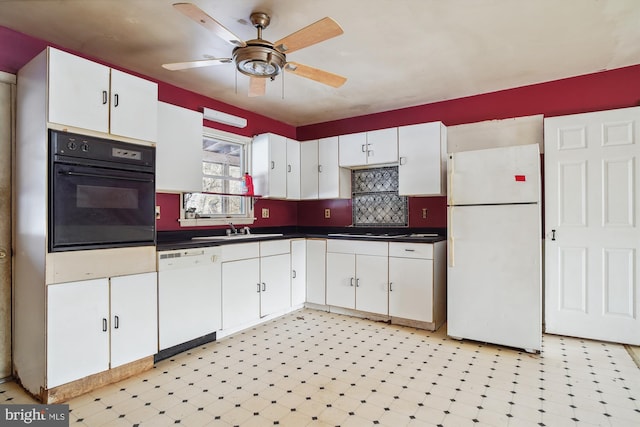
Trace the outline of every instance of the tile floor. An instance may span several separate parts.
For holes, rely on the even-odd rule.
[[[640,370],[622,345],[548,335],[544,336],[542,354],[534,355],[507,348],[447,338],[443,328],[436,333],[329,313],[305,309],[159,362],[152,370],[69,401],[71,426],[254,426],[439,426],[640,426]],[[31,401],[15,383],[0,384],[0,403],[25,403]]]

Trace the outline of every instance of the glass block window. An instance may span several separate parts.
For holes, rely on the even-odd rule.
[[[407,196],[398,196],[398,166],[356,170],[352,170],[352,217],[354,226],[373,227],[408,226],[408,203]]]

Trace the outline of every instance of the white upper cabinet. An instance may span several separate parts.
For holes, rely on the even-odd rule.
[[[197,192],[202,191],[202,162],[203,120],[202,113],[158,101],[158,141],[156,151],[156,187],[157,191],[180,192]]]
[[[157,141],[157,84],[53,48],[48,48],[48,121],[52,123],[152,142]]]
[[[398,127],[399,167],[399,195],[446,195],[446,127],[440,122],[427,123]]]
[[[274,134],[261,134],[254,137],[252,144],[252,171],[255,194],[267,198],[274,198],[285,199],[287,196],[287,145],[286,138],[282,136]]]
[[[311,140],[300,143],[300,199],[304,200],[311,199],[318,199],[319,189],[319,162],[318,158],[319,154],[318,149],[318,140]]]
[[[296,140],[286,138],[287,174],[286,178],[287,184],[287,199],[294,200],[299,200],[301,195],[301,178],[300,165],[301,152],[300,143]]]
[[[351,198],[351,170],[339,166],[339,137],[335,136],[333,137],[322,138],[318,140],[318,199]]]
[[[398,162],[398,128],[394,128],[385,129],[344,135],[339,136],[339,165],[343,167],[353,167],[394,163]]]
[[[117,70],[111,69],[110,126],[110,134],[129,137],[147,141],[158,141],[158,118],[157,113],[158,91],[157,84]]]

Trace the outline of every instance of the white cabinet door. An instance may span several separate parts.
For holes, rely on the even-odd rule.
[[[290,253],[261,257],[260,262],[261,285],[260,302],[260,316],[263,317],[270,314],[283,311],[291,306],[291,275],[290,277],[291,266]]]
[[[286,138],[275,134],[262,134],[257,136],[253,139],[252,146],[252,171],[255,193],[264,197],[285,199],[287,195],[287,149]]]
[[[119,366],[157,353],[158,347],[157,286],[157,276],[155,272],[115,277],[110,279],[111,310],[111,368]]]
[[[287,138],[286,141],[286,159],[287,165],[286,170],[287,174],[286,177],[287,199],[292,200],[299,200],[301,195],[301,174],[300,169],[301,165],[300,160],[301,153],[300,152],[301,147],[298,141]]]
[[[306,240],[306,271],[307,275],[306,286],[306,301],[310,303],[325,305],[326,301],[326,240],[312,239]]]
[[[399,176],[399,195],[446,195],[446,127],[440,122],[428,123],[398,127]]]
[[[105,133],[109,133],[109,112],[110,68],[102,65],[53,48],[49,48],[48,91],[48,121],[54,123],[87,129]]]
[[[395,128],[390,128],[372,131],[367,132],[367,144],[366,148],[367,160],[368,165],[392,163],[398,163],[398,128],[394,127]]]
[[[333,137],[321,138],[318,142],[318,199],[351,198],[351,170],[339,166],[339,137]]]
[[[428,322],[433,322],[433,260],[421,259],[389,257],[389,316]]]
[[[640,212],[638,205],[640,198],[640,176],[638,172],[640,153],[640,107],[629,108],[548,118],[544,119],[545,163],[545,329],[550,333],[640,345],[640,282],[638,272],[640,265]]]
[[[358,310],[386,315],[388,312],[388,257],[365,255],[356,255],[356,295],[355,308]]]
[[[259,258],[253,258],[251,259],[227,262],[222,263],[222,329],[228,329],[259,321],[260,317],[260,262]]]
[[[291,306],[295,307],[304,303],[306,298],[306,239],[297,239],[291,241]]]
[[[319,189],[319,174],[318,140],[313,140],[309,141],[300,142],[300,199],[306,200],[309,199],[318,199]],[[336,167],[337,165],[337,156],[336,158]]]
[[[339,136],[339,166],[344,167],[363,166],[367,164],[367,136],[366,132],[359,132],[361,133],[356,133]]]
[[[157,84],[117,70],[111,69],[110,134],[129,137],[146,141],[157,142],[158,132],[158,112],[157,108],[158,96],[158,89]]]
[[[327,253],[326,270],[326,304],[347,308],[355,309],[355,282],[356,278],[355,263],[355,254],[333,253]]]
[[[95,279],[47,286],[47,374],[46,383],[48,389],[109,369],[109,288],[108,279]]]
[[[203,121],[202,113],[162,102],[158,102],[158,139],[156,151],[156,190],[174,192],[202,192]]]

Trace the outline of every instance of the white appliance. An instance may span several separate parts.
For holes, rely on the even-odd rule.
[[[453,338],[474,340],[524,349],[530,352],[540,351],[542,335],[541,296],[541,251],[540,160],[538,144],[524,145],[454,153],[448,155],[448,225],[447,334]]]

